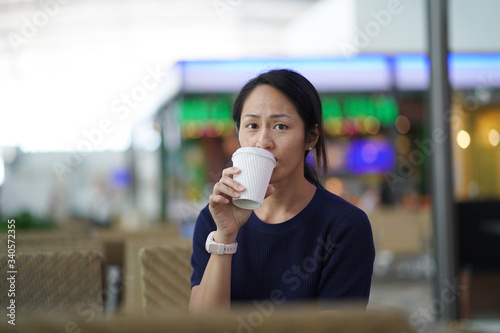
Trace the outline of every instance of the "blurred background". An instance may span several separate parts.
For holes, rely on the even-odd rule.
[[[0,0],[0,227],[7,231],[7,219],[15,219],[19,238],[43,234],[106,239],[105,251],[121,281],[132,280],[111,306],[132,312],[137,303],[138,274],[132,261],[140,246],[166,243],[170,237],[189,238],[198,212],[208,201],[208,196],[238,144],[230,114],[233,99],[243,84],[258,73],[275,68],[291,68],[303,74],[317,87],[322,99],[330,165],[324,187],[364,209],[371,220],[377,254],[370,307],[387,306],[405,309],[418,330],[439,317],[439,300],[432,288],[436,270],[429,175],[432,140],[448,140],[452,150],[454,196],[457,206],[459,285],[468,289],[458,295],[462,318],[483,319],[483,325],[490,325],[500,318],[500,207],[500,41],[496,34],[500,29],[500,2],[493,0],[448,0],[449,77],[451,89],[450,137],[436,138],[428,129],[430,73],[427,3],[422,0],[149,0],[61,1]]]

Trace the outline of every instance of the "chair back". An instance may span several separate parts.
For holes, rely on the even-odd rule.
[[[168,245],[149,247],[145,247],[140,250],[140,254],[143,298],[143,309],[145,314],[160,317],[177,313],[187,313],[189,308],[190,291],[190,277],[192,273],[190,262],[192,251],[192,245],[191,241],[179,241]]]
[[[11,304],[11,299],[15,300],[15,314],[25,316],[33,315],[72,314],[87,311],[92,311],[93,315],[101,315],[103,311],[103,285],[104,259],[98,251],[65,251],[61,252],[17,252],[14,258],[15,262],[11,267],[12,260],[7,253],[0,254],[0,271],[5,272],[12,271],[16,273],[7,273],[11,279],[0,278],[0,290],[5,291],[0,293],[0,304]],[[2,305],[0,312],[1,317],[6,319],[8,309]],[[14,294],[5,292],[14,288]]]

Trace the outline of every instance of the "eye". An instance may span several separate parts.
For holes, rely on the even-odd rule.
[[[246,125],[246,128],[253,129],[257,129],[258,127],[258,125],[254,123],[250,123]]]
[[[289,127],[283,124],[278,124],[274,126],[276,127],[275,128],[279,130],[284,130],[288,128]]]

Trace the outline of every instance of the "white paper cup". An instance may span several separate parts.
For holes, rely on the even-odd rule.
[[[268,187],[273,170],[276,165],[276,161],[272,153],[264,149],[253,147],[244,147],[238,149],[232,156],[233,166],[238,168],[242,171],[238,174],[233,175],[233,178],[245,187],[245,191],[242,192],[238,198],[233,198],[233,204],[241,208],[252,210],[257,209],[261,207]]]

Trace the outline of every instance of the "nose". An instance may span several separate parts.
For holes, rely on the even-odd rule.
[[[256,145],[256,147],[266,149],[270,149],[274,148],[274,143],[271,136],[270,130],[266,128],[263,128],[259,134],[258,139]]]

